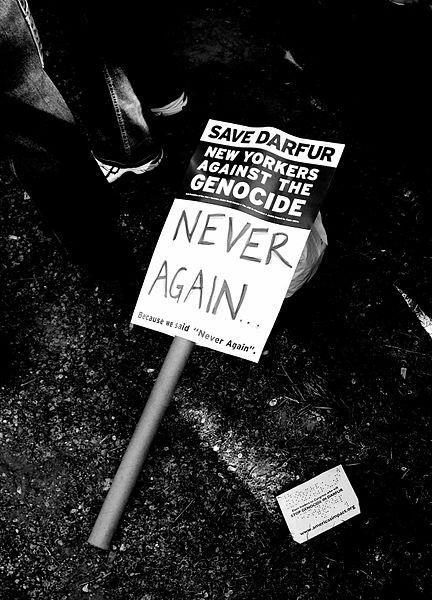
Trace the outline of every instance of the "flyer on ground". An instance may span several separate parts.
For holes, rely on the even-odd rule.
[[[258,361],[284,299],[307,239],[342,153],[343,144],[298,138],[271,127],[251,127],[213,120],[209,120],[187,170],[183,185],[170,210],[149,266],[132,318],[132,323],[173,336],[180,336],[200,345],[252,361]]]
[[[286,522],[294,540],[298,543],[302,543],[342,523],[360,513],[359,501],[342,466],[339,465],[276,497]]]

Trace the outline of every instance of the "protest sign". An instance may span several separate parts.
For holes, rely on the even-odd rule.
[[[257,362],[289,287],[309,234],[342,153],[344,145],[297,138],[274,128],[253,128],[210,119],[187,171],[182,191],[175,200],[165,223],[146,275],[132,318],[132,323],[171,335],[174,339],[91,533],[88,542],[99,548],[108,548],[128,499],[194,343]]]
[[[282,304],[308,236],[343,150],[343,145],[298,138],[271,127],[257,128],[210,120],[205,129],[198,147],[190,162],[182,189],[175,200],[165,223],[145,278],[131,322],[173,336],[180,336],[197,344],[257,362]]]
[[[339,465],[288,491],[278,496],[277,499],[286,522],[294,540],[298,543],[302,543],[328,530],[360,513],[359,502],[342,466]]]

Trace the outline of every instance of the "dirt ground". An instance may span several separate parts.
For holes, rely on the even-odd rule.
[[[118,600],[229,599],[239,600],[408,599],[431,597],[431,442],[432,340],[396,289],[398,285],[430,315],[431,284],[428,257],[429,153],[422,164],[413,151],[397,152],[389,138],[371,139],[382,117],[354,121],[352,111],[318,73],[333,60],[305,40],[290,46],[290,19],[276,25],[262,19],[261,3],[208,3],[191,3],[182,11],[173,42],[184,65],[190,102],[187,112],[163,126],[166,163],[146,177],[127,177],[115,184],[119,195],[119,226],[145,267],[186,166],[208,117],[253,125],[273,125],[295,135],[346,143],[346,152],[322,210],[330,245],[316,278],[286,304],[259,365],[201,348],[195,348],[109,552],[99,551],[85,543],[117,466],[171,341],[154,331],[129,326],[130,311],[65,257],[4,163],[1,167],[0,201],[1,293],[0,302],[0,370],[1,600]],[[362,514],[300,546],[291,539],[274,496],[338,464],[342,464],[359,498]],[[38,3],[35,15],[46,40],[49,68],[78,113],[82,102],[71,72],[66,40],[56,53],[61,29],[53,3]],[[303,70],[283,59],[283,49],[291,49]],[[363,79],[358,84],[367,99]],[[410,115],[398,113],[406,124]]]

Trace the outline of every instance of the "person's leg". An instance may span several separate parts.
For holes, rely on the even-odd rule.
[[[88,8],[89,23],[93,37],[108,60],[122,65],[133,87],[143,106],[150,108],[161,107],[179,98],[183,91],[183,84],[181,80],[181,70],[172,47],[172,38],[176,23],[176,14],[174,8],[155,3],[149,3],[138,0],[123,0],[121,11],[108,11],[103,0],[94,0]]]
[[[74,6],[61,7],[74,47],[74,52],[79,64],[78,73],[82,81],[85,103],[84,118],[94,156],[108,181],[112,182],[126,172],[143,173],[151,170],[159,164],[163,155],[160,145],[155,142],[150,131],[148,123],[150,112],[143,107],[134,90],[122,64],[122,52],[113,50],[108,42],[109,35],[104,26],[103,14],[91,5],[80,11]]]
[[[100,61],[100,71],[104,79],[104,88],[95,93],[92,100],[94,116],[90,128],[92,132],[93,146],[93,153],[106,179],[111,183],[127,172],[141,174],[150,171],[159,165],[163,157],[163,152],[159,144],[155,143],[150,131],[140,102],[123,68],[106,59]]]
[[[2,58],[0,70],[0,140],[2,149],[8,157],[12,158],[18,176],[24,187],[36,202],[49,224],[72,252],[75,258],[89,266],[98,277],[112,279],[126,279],[130,278],[131,264],[125,246],[116,229],[116,202],[75,123],[73,116],[61,95],[43,68],[36,30],[32,22],[25,0],[3,0],[0,4],[0,54]]]
[[[96,0],[80,11],[73,6],[61,7],[66,14],[73,38],[77,40],[76,47],[77,54],[81,56],[81,73],[87,93],[88,114],[87,123],[94,155],[108,181],[112,182],[128,171],[138,174],[152,170],[162,161],[163,153],[159,143],[153,137],[148,124],[154,115],[168,116],[179,113],[187,103],[187,97],[178,85],[177,78],[178,69],[167,51],[169,45],[162,35],[168,24],[155,8],[136,0],[125,0],[120,11],[108,11],[103,3]]]

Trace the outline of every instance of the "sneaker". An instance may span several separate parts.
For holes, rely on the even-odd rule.
[[[94,157],[106,179],[110,183],[112,183],[125,174],[129,172],[139,175],[153,170],[160,164],[163,158],[164,154],[162,149],[161,149],[147,157],[146,157],[145,161],[131,166],[122,164],[114,161],[101,160],[95,157]]]
[[[171,116],[177,114],[182,111],[188,102],[188,97],[185,92],[183,92],[178,98],[167,104],[163,106],[150,109],[153,114],[157,116]]]

